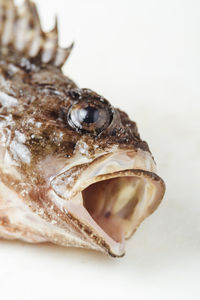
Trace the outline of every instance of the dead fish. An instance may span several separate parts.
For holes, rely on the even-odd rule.
[[[64,49],[59,46],[57,25],[49,32],[43,32],[35,3],[27,0],[20,6],[15,4],[13,0],[0,0],[0,7],[0,195],[0,238],[17,239],[32,243],[49,242],[64,246],[79,247],[93,249],[115,256],[122,256],[125,252],[125,240],[130,238],[142,221],[157,208],[163,197],[165,190],[165,183],[156,173],[156,165],[148,146],[140,137],[136,123],[130,120],[127,114],[113,107],[105,98],[90,90],[78,88],[76,84],[62,73],[61,69],[70,54],[72,46]]]

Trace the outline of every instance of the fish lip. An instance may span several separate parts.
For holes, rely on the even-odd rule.
[[[110,173],[114,173],[119,171],[128,170],[141,169],[139,170],[149,171],[156,174],[156,167],[154,159],[150,153],[142,150],[128,149],[116,149],[112,152],[106,152],[98,156],[92,160],[85,161],[80,163],[78,162],[71,167],[69,167],[70,164],[67,165],[67,169],[62,170],[57,174],[56,174],[50,178],[49,182],[56,194],[60,197],[66,200],[73,198],[80,192],[87,187],[87,183],[92,184],[92,180],[98,176],[95,175],[106,175]],[[75,184],[72,189],[70,185],[66,185],[69,192],[65,195],[55,190],[53,183],[63,176],[66,178],[74,175],[74,173],[77,173],[77,170],[81,170],[75,179]],[[110,168],[108,171],[108,166],[106,166],[106,170],[102,170],[103,164],[108,163],[112,160],[116,160],[116,156],[120,155],[122,154],[128,157],[128,160],[124,166],[119,165],[110,171]],[[87,169],[93,170],[89,177],[78,180],[82,175],[86,173]],[[141,161],[138,165],[138,158],[143,161],[147,160],[149,164],[143,163],[141,166]],[[129,167],[131,163],[134,167]],[[101,168],[101,171],[97,169]],[[78,187],[76,186],[78,181]],[[120,160],[123,161],[123,159]]]
[[[146,178],[154,180],[157,182],[160,182],[163,187],[163,193],[165,192],[166,188],[164,180],[154,172],[149,171],[141,169],[125,169],[125,170],[113,172],[114,173],[108,173],[97,176],[92,179],[95,179],[95,182],[91,181],[91,183],[90,183],[83,188],[84,189],[91,185],[92,183],[96,183],[96,182],[114,178],[119,177],[123,177],[134,176],[134,175],[146,177]]]
[[[82,192],[92,185],[92,184],[115,178],[128,177],[133,177],[142,178],[152,183],[156,187],[157,191],[157,196],[155,196],[155,201],[153,201],[153,205],[150,206],[135,228],[133,230],[128,238],[135,232],[137,228],[144,219],[148,216],[154,212],[154,211],[159,205],[164,195],[165,191],[165,184],[163,180],[154,172],[151,170],[155,170],[154,167],[149,167],[150,170],[148,170],[137,168],[124,169],[120,170],[115,169],[115,171],[101,174],[93,176],[89,179],[85,178],[85,180],[80,180],[81,184],[79,185],[79,189],[75,189],[69,198],[64,197],[63,202],[66,208],[72,219],[76,220],[77,224],[80,224],[80,228],[83,230],[84,226],[88,227],[88,223],[82,218],[78,215],[75,209],[73,202],[77,195],[82,195]],[[102,231],[98,229],[100,228],[95,229],[91,222],[89,227],[92,234],[88,234],[88,238],[92,240],[93,242],[98,244],[103,250],[103,251],[108,253],[114,257],[122,257],[125,253],[125,242],[120,243],[115,241],[111,242],[109,238],[110,236],[103,235]],[[89,168],[93,168],[93,166],[96,171],[95,163],[98,167],[102,165],[106,159],[110,159],[114,155],[119,152],[104,155],[89,163],[78,166],[77,167],[83,168],[83,172]],[[83,205],[84,210],[92,217]],[[137,154],[134,151],[133,156]],[[129,151],[124,151],[122,152],[126,153]],[[61,195],[57,195],[60,197]]]

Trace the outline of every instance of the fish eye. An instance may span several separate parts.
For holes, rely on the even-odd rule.
[[[70,108],[68,114],[68,122],[71,127],[77,129],[75,130],[79,131],[92,134],[97,134],[101,132],[107,127],[108,127],[112,120],[112,112],[110,106],[106,105],[105,103],[98,100],[93,102],[83,101],[75,102]]]

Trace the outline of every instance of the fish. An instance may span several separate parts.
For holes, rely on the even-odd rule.
[[[136,123],[126,113],[115,107],[105,98],[90,89],[78,87],[75,82],[63,74],[62,68],[74,45],[64,48],[59,47],[57,18],[54,27],[50,32],[43,32],[36,4],[32,1],[26,0],[20,5],[13,0],[0,0],[0,235],[0,239],[19,240],[30,243],[43,243],[48,242],[62,246],[92,249],[114,257],[124,256],[126,242],[136,231],[142,221],[157,209],[165,193],[165,183],[157,174],[155,161],[147,143],[141,139]]]

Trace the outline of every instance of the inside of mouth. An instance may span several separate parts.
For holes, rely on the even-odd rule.
[[[133,176],[129,176],[127,177],[121,177],[113,178],[94,183],[82,191],[84,206],[93,219],[104,232],[115,241],[119,243],[122,243],[124,239],[129,237],[137,226],[139,221],[142,201],[143,201],[142,206],[144,210],[146,189],[147,183],[145,179]]]

